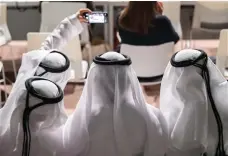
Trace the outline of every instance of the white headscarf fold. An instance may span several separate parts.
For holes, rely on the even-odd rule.
[[[59,106],[63,104],[62,100],[63,96],[63,93],[60,87],[59,87],[54,83],[46,79],[35,77],[27,80],[26,82],[30,81],[29,85],[27,84],[20,88],[15,96],[17,104],[17,107],[13,110],[10,122],[5,124],[5,129],[1,129],[0,144],[0,151],[2,156],[17,156],[22,155],[22,152],[24,144],[24,137],[29,135],[29,131],[31,136],[30,139],[30,146],[26,145],[24,149],[30,149],[29,155],[33,156],[38,156],[42,155],[49,156],[54,154],[50,151],[47,147],[43,146],[43,142],[39,139],[39,134],[43,129],[47,129],[51,130],[59,127],[65,122],[66,118],[63,118],[62,114],[61,114]],[[31,111],[30,116],[25,116],[25,110],[31,110],[33,106],[37,106],[38,104],[44,102],[41,106]],[[24,132],[25,129],[23,128],[26,121],[29,126],[30,130],[27,129],[27,133]],[[49,101],[42,98],[42,97],[50,99]],[[3,124],[4,120],[2,120],[1,124]],[[28,100],[26,99],[28,95]],[[57,101],[55,101],[57,97]]]
[[[18,141],[22,141],[16,136],[22,134],[21,127],[22,122],[16,122],[22,120],[22,113],[17,112],[23,112],[24,107],[24,103],[19,102],[22,93],[26,92],[25,85],[25,81],[30,78],[41,73],[41,75],[44,71],[48,71],[40,77],[42,77],[51,80],[60,85],[62,91],[64,89],[66,84],[70,77],[70,68],[64,63],[68,62],[69,64],[69,59],[62,54],[53,50],[36,50],[27,53],[23,55],[21,68],[19,70],[18,76],[11,92],[6,102],[4,107],[0,111],[0,145],[4,143],[5,140],[11,141],[13,142],[9,143],[13,145]],[[67,120],[67,116],[65,110],[63,101],[55,105],[51,106],[45,107],[45,110],[38,109],[41,114],[45,112],[52,114],[53,120],[57,120],[58,122],[63,124]],[[5,151],[8,152],[12,151],[16,149],[16,151],[21,150],[17,144],[11,149]],[[60,68],[64,70],[57,72],[55,71]],[[48,122],[42,125],[47,128]],[[0,146],[0,151],[7,149],[5,148],[1,148]],[[53,74],[51,69],[55,69]],[[50,124],[48,128],[51,128]],[[61,67],[65,67],[64,69]],[[39,128],[42,129],[42,127]]]
[[[213,109],[212,110],[212,105],[208,90],[212,93],[213,100],[223,124],[223,133],[226,150],[228,145],[227,129],[228,123],[226,118],[228,117],[228,102],[224,99],[228,94],[228,83],[213,63],[202,51],[190,49],[185,49],[175,54],[172,58],[171,63],[168,64],[161,85],[160,108],[167,121],[168,125],[170,141],[170,149],[167,155],[176,156],[186,156],[199,155],[206,152],[209,156],[215,154],[218,142],[218,128]],[[209,83],[207,84],[204,76],[202,68],[196,67],[196,63],[204,67],[204,71],[208,70],[209,76]],[[171,64],[174,63],[179,64],[176,66]],[[206,65],[203,65],[205,61]]]

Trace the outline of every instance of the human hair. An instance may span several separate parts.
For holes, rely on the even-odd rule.
[[[148,28],[151,23],[151,21],[155,16],[157,13],[157,1],[129,1],[128,5],[121,13],[118,22],[121,27],[127,30],[139,33],[146,34],[148,33]]]

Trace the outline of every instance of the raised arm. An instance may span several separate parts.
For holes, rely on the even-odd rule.
[[[46,39],[42,44],[41,47],[41,49],[47,50],[51,49],[55,49],[62,50],[62,49],[72,38],[81,33],[83,29],[82,22],[87,22],[87,20],[83,17],[83,13],[88,13],[92,12],[88,9],[80,9],[77,13],[65,18],[64,20],[60,22],[60,23]]]

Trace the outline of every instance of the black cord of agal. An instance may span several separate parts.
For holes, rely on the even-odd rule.
[[[31,138],[31,134],[29,124],[29,117],[32,111],[37,108],[43,106],[47,104],[55,104],[59,102],[63,99],[63,93],[61,89],[58,85],[51,81],[50,80],[38,77],[33,77],[35,78],[31,78],[26,81],[25,84],[27,91],[25,108],[23,114],[23,130],[24,134],[23,143],[22,156],[29,156],[30,154]],[[42,80],[49,81],[53,83],[57,86],[59,94],[56,97],[52,98],[46,97],[36,92],[32,85],[32,81]],[[37,105],[29,106],[29,97],[30,95],[37,98],[42,100],[42,102],[35,104]]]
[[[93,62],[100,65],[130,65],[132,62],[130,58],[126,55],[121,54],[126,58],[123,60],[111,60],[100,57],[102,55],[96,56],[93,60]]]
[[[205,80],[207,93],[211,104],[214,115],[216,120],[218,131],[218,142],[215,154],[215,156],[226,156],[225,150],[224,149],[223,126],[220,115],[219,114],[217,109],[211,92],[210,83],[210,78],[209,71],[207,67],[207,63],[208,59],[207,55],[204,51],[200,50],[196,49],[201,52],[201,55],[197,58],[194,60],[190,60],[178,62],[175,61],[175,57],[177,53],[174,54],[171,59],[171,65],[175,67],[185,67],[193,65],[201,69],[202,69],[202,76],[204,80]],[[201,60],[204,61],[203,64],[201,64],[197,63]],[[208,154],[204,153],[203,155],[205,156]]]
[[[65,65],[61,67],[57,67],[55,68],[51,67],[46,64],[42,62],[41,62],[39,66],[43,68],[45,71],[42,73],[38,75],[34,75],[37,76],[42,76],[48,72],[55,73],[60,73],[65,71],[69,68],[70,64],[70,61],[66,55],[58,51],[53,51],[49,53],[56,53],[60,54],[65,58],[66,62],[66,63]]]

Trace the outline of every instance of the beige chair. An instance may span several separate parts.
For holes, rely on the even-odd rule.
[[[82,55],[79,37],[77,36],[71,40],[64,48],[63,51],[68,57],[70,59],[72,71],[71,69],[71,80],[69,81],[76,82],[84,82],[88,69],[88,64],[86,61],[82,60]],[[31,50],[40,49],[41,45],[46,38],[50,33],[39,33],[31,32],[27,34],[28,45],[28,49],[29,51]]]
[[[41,23],[40,32],[52,32],[61,21],[68,16],[75,14],[76,12],[77,11],[82,8],[86,8],[86,3],[76,2],[42,2],[41,11],[42,9],[41,19]],[[81,43],[85,44],[88,43],[89,43],[89,33],[88,26],[87,24],[83,24],[84,29],[82,33],[80,35],[81,39]]]
[[[7,4],[3,3],[0,3],[0,46],[1,46],[8,43],[12,38],[11,37],[10,31],[9,31],[7,23]],[[15,78],[16,80],[17,72],[16,64],[15,60],[6,60],[8,61],[4,61],[4,62],[6,69],[11,68],[13,68],[13,70]],[[10,47],[10,52],[14,53],[13,52],[12,49],[10,45],[7,46]],[[12,63],[12,67],[11,65]]]
[[[8,28],[7,23],[7,5],[3,3],[0,3],[0,46],[6,44],[7,42],[11,40],[11,35]]]
[[[174,49],[174,43],[172,42],[168,42],[170,43],[167,43],[155,46],[136,46],[124,44],[121,44],[121,48],[120,50],[121,54],[123,54],[127,55],[131,58],[132,62],[132,66],[136,73],[137,77],[138,77],[140,82],[143,86],[160,84],[163,75],[166,67],[173,53]]]
[[[41,47],[41,45],[45,40],[49,34],[50,33],[43,33],[33,32],[29,32],[27,35],[27,51],[31,51],[33,50],[40,49]]]
[[[132,62],[132,66],[135,71],[141,85],[142,85],[142,89],[147,100],[148,101],[153,102],[155,106],[159,107],[158,102],[159,104],[159,90],[162,78],[165,71],[165,69],[173,53],[174,49],[174,42],[169,42],[171,43],[167,43],[155,46],[135,46],[123,44],[121,46],[120,52],[123,54],[127,55],[131,58]],[[146,89],[149,87],[149,90]]]
[[[224,76],[228,77],[228,69],[227,71],[228,65],[228,29],[225,29],[220,32],[220,40],[217,53],[216,58],[216,64],[218,68],[222,73]]]
[[[163,8],[164,6],[163,15],[166,15],[170,20],[175,30],[178,34],[181,39],[182,37],[182,29],[180,19],[180,12],[181,6],[180,1],[174,1],[168,2],[170,1],[167,1],[163,2]]]
[[[228,2],[224,2],[210,1],[212,2],[206,1],[197,1],[195,5],[195,9],[194,10],[192,26],[191,35],[193,39],[218,39],[221,30],[224,29],[228,28],[228,15],[227,17],[228,11]]]

